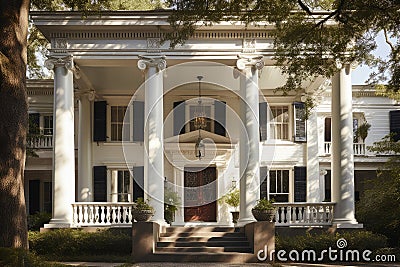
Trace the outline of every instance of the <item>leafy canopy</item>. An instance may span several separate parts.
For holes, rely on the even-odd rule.
[[[198,26],[215,24],[221,21],[238,21],[244,23],[245,28],[256,26],[269,31],[271,36],[274,40],[275,49],[274,53],[277,63],[289,77],[286,85],[281,89],[285,92],[295,89],[300,89],[302,80],[319,75],[330,78],[337,70],[336,62],[347,63],[355,62],[377,67],[378,71],[372,74],[369,81],[376,84],[386,82],[385,93],[389,94],[397,94],[400,86],[399,46],[400,24],[400,1],[394,0],[278,0],[255,0],[251,1],[237,0],[168,0],[168,4],[173,8],[173,12],[169,19],[173,27],[173,33],[178,32],[178,35],[171,34],[172,46],[182,43],[190,37]],[[377,58],[371,52],[377,47],[376,39],[378,32],[383,32],[391,52],[388,59]]]

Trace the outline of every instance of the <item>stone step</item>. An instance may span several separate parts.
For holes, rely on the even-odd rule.
[[[245,236],[244,233],[240,232],[204,232],[198,231],[200,232],[172,232],[160,233],[160,237],[243,237]]]
[[[240,232],[241,229],[237,227],[228,227],[212,226],[192,227],[177,226],[174,226],[166,228],[166,232],[169,233],[181,233],[192,232],[190,233],[197,232]]]
[[[248,241],[244,241],[216,241],[196,242],[157,242],[157,246],[158,248],[185,247],[248,247],[250,246]]]
[[[212,236],[214,237],[204,236],[199,236],[195,237],[191,236],[185,237],[170,237],[172,236],[166,237],[160,237],[159,240],[161,242],[197,242],[218,241],[228,241],[232,242],[243,241],[247,241],[247,238],[243,235],[237,236],[224,236],[218,237]]]
[[[235,252],[238,253],[251,253],[252,249],[251,248],[246,246],[242,247],[213,247],[210,246],[206,247],[156,247],[156,253],[162,252],[165,253],[179,253],[183,252],[214,253]]]

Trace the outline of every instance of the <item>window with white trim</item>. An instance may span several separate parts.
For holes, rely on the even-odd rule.
[[[43,134],[46,135],[53,135],[53,116],[51,115],[44,115],[43,118]]]
[[[270,127],[271,139],[289,140],[289,126],[290,122],[289,107],[287,106],[270,106],[271,114]]]
[[[119,170],[117,176],[117,182],[118,202],[130,202],[131,200],[131,178],[130,171],[126,170]]]
[[[270,170],[269,173],[269,199],[274,199],[276,203],[277,202],[288,202],[289,200],[289,183],[290,179],[289,170]]]
[[[125,111],[127,111],[127,106],[111,106],[111,141],[127,141],[130,139],[130,113]],[[123,140],[123,138],[128,139],[128,140]],[[125,131],[123,134],[123,130]],[[125,116],[126,113],[126,118]],[[124,126],[125,123],[125,128]]]

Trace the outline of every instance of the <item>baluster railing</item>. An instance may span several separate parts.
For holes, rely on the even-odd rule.
[[[321,203],[275,203],[273,204],[276,208],[275,224],[278,226],[313,226],[332,225],[334,207],[335,203],[331,202],[323,202]]]
[[[73,224],[75,227],[86,226],[102,226],[125,225],[131,225],[133,220],[131,212],[132,210],[133,203],[115,203],[93,202],[85,202],[79,203],[80,202],[72,204],[73,214]]]

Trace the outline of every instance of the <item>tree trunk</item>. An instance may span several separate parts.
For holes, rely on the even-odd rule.
[[[27,233],[26,210],[24,195],[24,172],[27,128],[28,124],[28,107],[26,91],[27,38],[28,24],[29,0],[0,0],[0,247],[17,247],[28,248]]]

